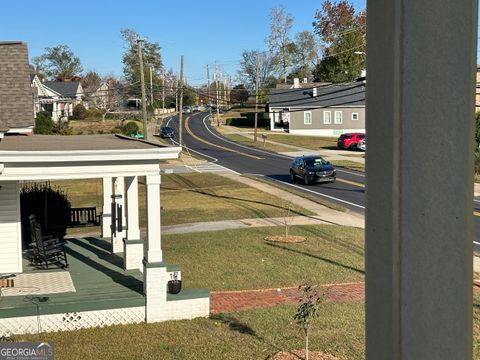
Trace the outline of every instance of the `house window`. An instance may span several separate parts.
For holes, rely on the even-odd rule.
[[[307,125],[311,125],[312,123],[312,112],[310,111],[305,111],[304,114],[304,124]]]
[[[323,120],[324,124],[331,124],[331,111],[324,111],[323,114]]]
[[[352,112],[351,119],[353,121],[355,121],[359,119],[359,113],[354,112],[353,114]]]
[[[335,120],[334,118],[335,124],[342,124],[342,111],[335,111]]]

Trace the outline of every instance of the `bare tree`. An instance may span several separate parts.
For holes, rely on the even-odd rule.
[[[267,86],[273,74],[274,68],[273,59],[268,53],[255,50],[244,50],[242,54],[242,59],[240,63],[240,69],[238,73],[239,79],[251,89],[255,88],[256,76],[256,65],[258,60],[259,89],[263,88]]]
[[[295,64],[295,68],[294,72],[301,78],[310,78],[314,67],[319,62],[319,58],[317,42],[313,33],[307,30],[297,33],[295,36],[293,51],[293,60]]]
[[[287,68],[291,65],[292,42],[289,37],[289,35],[293,22],[293,17],[289,14],[285,14],[285,10],[283,6],[279,6],[271,8],[270,17],[270,34],[268,38],[268,45],[270,50],[274,56],[275,60],[275,63],[281,65],[285,84],[287,81]]]

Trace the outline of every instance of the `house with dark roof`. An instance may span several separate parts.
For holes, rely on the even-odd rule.
[[[300,87],[287,89],[275,89],[270,92],[269,97],[270,130],[287,131],[293,134],[305,135],[336,136],[346,132],[365,132],[365,83],[361,82],[343,84],[331,84],[305,88]]]
[[[14,279],[5,289],[4,280],[0,286],[0,337],[28,333],[37,333],[41,322],[43,331],[51,332],[109,325],[205,317],[209,315],[210,295],[208,289],[177,288],[182,275],[180,266],[165,263],[162,248],[160,193],[160,161],[178,158],[182,148],[116,135],[38,135],[24,136],[19,130],[34,127],[34,101],[31,85],[26,44],[19,42],[0,42],[0,279]],[[86,220],[89,212],[99,233],[97,237],[66,236],[65,232],[60,233],[46,195],[44,205],[29,201],[31,208],[22,205],[22,190],[33,184],[55,181],[99,179],[103,202],[98,207],[80,208],[60,207],[62,214],[67,216],[61,227],[69,226],[81,219]],[[38,99],[54,98],[57,105],[81,100],[80,84],[49,82],[39,85]],[[142,214],[140,210],[139,177],[145,178],[145,197],[148,205]],[[25,288],[34,298],[40,294],[47,300],[40,306],[35,302],[25,302]],[[140,216],[144,216],[145,232],[140,229]],[[53,267],[62,267],[64,271],[47,271]],[[171,279],[176,279],[176,290],[171,287]],[[84,182],[77,182],[78,190],[82,191]]]
[[[34,110],[32,104],[32,91],[29,84],[30,69],[28,59],[28,52],[26,44],[18,41],[5,41],[0,43],[0,140],[7,133],[31,133],[34,125],[33,114]]]
[[[69,116],[73,115],[73,108],[78,104],[83,104],[88,109],[88,104],[86,103],[83,89],[79,81],[40,81],[36,75],[31,78],[31,85],[34,91],[35,97],[35,105],[34,103],[35,114],[40,111],[46,111],[52,114],[52,120],[56,122],[59,120],[65,119]]]

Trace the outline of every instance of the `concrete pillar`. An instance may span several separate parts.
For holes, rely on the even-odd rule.
[[[430,0],[368,0],[367,5],[367,122],[368,144],[367,161],[366,260],[366,356],[368,360],[445,359],[472,359],[472,254],[473,138],[477,24],[477,1]]]
[[[126,221],[125,212],[126,211],[125,204],[125,184],[124,177],[113,177],[113,195],[122,195],[115,199],[115,203],[122,206],[122,229],[117,229],[115,235],[113,234],[111,235],[112,243],[112,253],[119,253],[123,251],[123,239],[126,235],[125,229],[126,225],[125,219]]]
[[[140,238],[139,217],[138,186],[138,177],[136,176],[126,177],[127,199],[126,197],[127,206],[126,210],[127,226],[126,238],[123,239],[124,245],[124,267],[126,270],[133,269],[143,269],[142,265],[143,253],[143,243]]]
[[[168,278],[165,264],[162,261],[161,238],[160,213],[160,175],[146,175],[147,197],[147,241],[145,242],[143,266],[144,284],[144,289],[146,305],[146,321],[149,322],[161,321],[167,318],[166,307],[167,285]]]
[[[103,189],[103,200],[101,230],[101,235],[103,238],[107,238],[111,237],[111,206],[112,198],[111,200],[112,192],[112,177],[107,177],[102,179]]]

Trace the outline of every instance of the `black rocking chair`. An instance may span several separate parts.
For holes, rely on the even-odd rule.
[[[65,241],[51,235],[43,236],[41,226],[36,220],[35,215],[30,215],[29,217],[31,238],[31,242],[30,246],[32,251],[31,261],[32,265],[37,266],[44,267],[48,269],[50,264],[56,264],[63,268],[67,268],[68,266],[67,258],[65,248]]]

